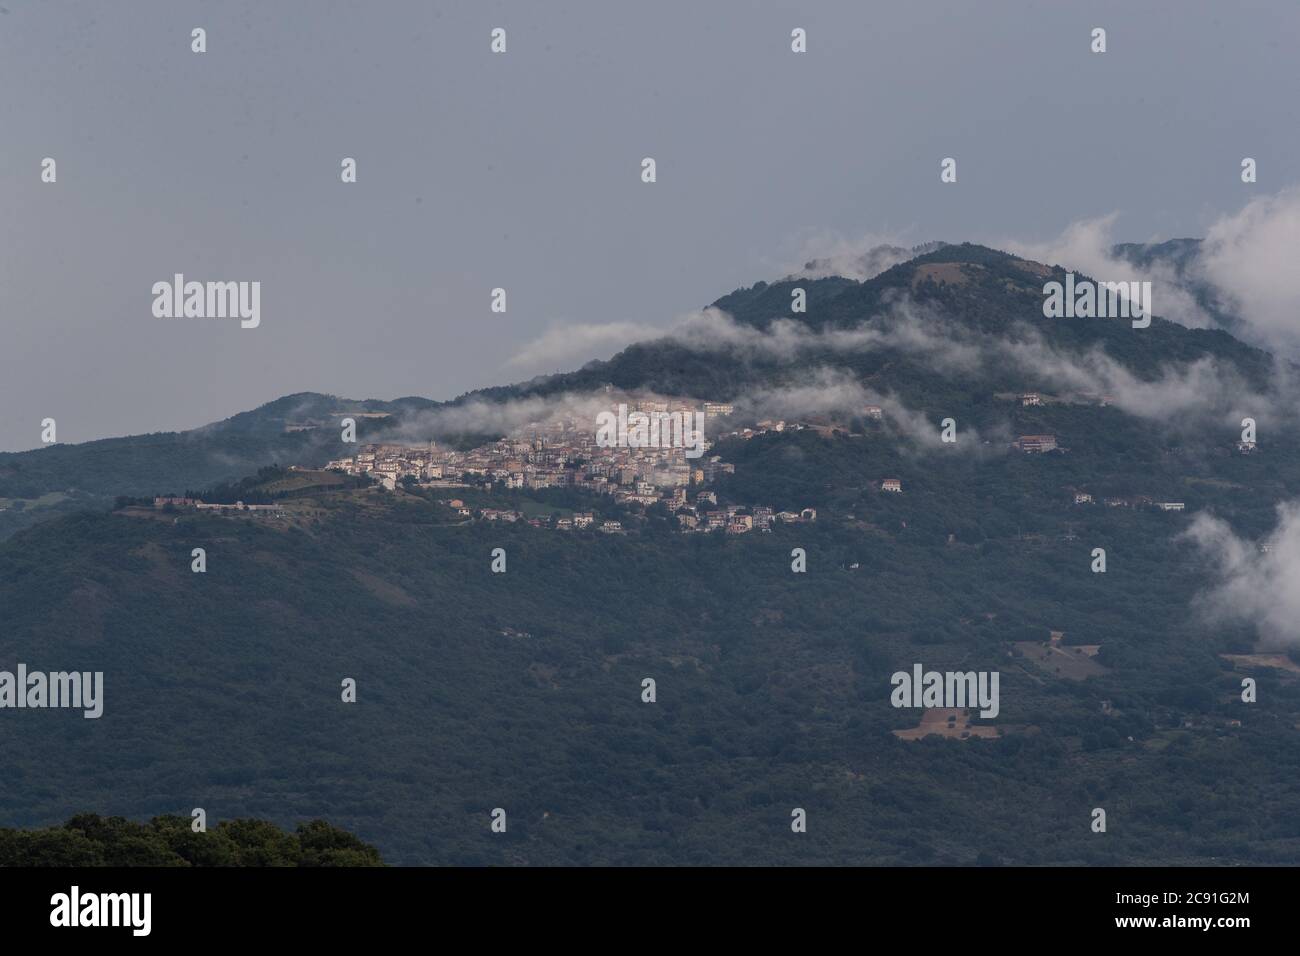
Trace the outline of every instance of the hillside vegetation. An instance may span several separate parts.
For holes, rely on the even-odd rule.
[[[1210,618],[1202,601],[1224,578],[1215,558],[1182,536],[1201,513],[1223,518],[1252,553],[1300,490],[1293,410],[1268,403],[1282,377],[1272,358],[1221,331],[1193,330],[1159,319],[1140,332],[1121,322],[1043,320],[1041,287],[1050,269],[976,246],[945,246],[868,281],[811,280],[800,348],[778,349],[794,282],[761,284],[720,299],[729,337],[709,344],[681,337],[636,345],[579,371],[463,397],[461,403],[620,388],[738,401],[762,388],[822,387],[828,373],[903,404],[932,427],[949,415],[959,423],[955,445],[927,444],[899,422],[825,413],[818,427],[723,440],[711,451],[736,467],[716,483],[720,503],[818,509],[817,519],[759,535],[681,534],[661,509],[644,514],[570,491],[383,490],[265,467],[275,462],[318,466],[341,452],[335,427],[285,433],[284,423],[360,404],[300,395],[195,439],[199,451],[171,456],[189,437],[114,440],[92,484],[89,445],[0,457],[0,496],[78,487],[99,497],[19,527],[0,546],[1,666],[104,671],[105,715],[88,721],[77,712],[0,711],[8,755],[0,786],[0,822],[41,827],[87,809],[139,819],[205,807],[214,818],[330,819],[398,864],[1152,864],[1300,862],[1300,682],[1284,647],[1264,663],[1249,620]],[[1124,372],[1136,393],[1198,363],[1250,385],[1251,395],[1195,415],[1079,398],[1057,369],[1007,361],[942,365],[907,339],[922,332],[955,344],[1033,340],[1082,362],[1099,354]],[[922,712],[890,707],[890,675],[919,663],[928,669],[1001,672],[998,737],[900,739]],[[586,509],[625,523],[621,536],[472,520],[441,503],[455,493],[470,508],[516,508],[532,516]],[[283,505],[284,516],[244,519],[111,501],[188,490]],[[428,416],[443,406],[411,399],[381,407],[368,435]],[[1054,434],[1062,450],[1035,455],[1007,449],[1017,434]],[[1238,419],[1251,413],[1262,422],[1258,451],[1240,455]],[[844,348],[825,333],[863,327],[881,336],[872,347]],[[1185,512],[1103,505],[1105,497],[1184,503]],[[808,811],[808,833],[791,833],[791,809]],[[1258,681],[1258,703],[1241,702],[1242,678]],[[1108,833],[1089,830],[1095,807],[1107,809]],[[207,573],[191,572],[192,549],[206,549]],[[1107,573],[1089,570],[1096,547],[1107,550]],[[793,549],[807,552],[807,573],[791,572]],[[507,832],[491,832],[493,809],[507,811]],[[494,548],[506,550],[507,572],[491,572]],[[641,701],[643,679],[656,680],[657,701]],[[881,493],[884,477],[901,479],[902,494]],[[356,681],[356,703],[341,700],[347,678]],[[1046,396],[1041,406],[1017,400],[1030,389]],[[244,448],[235,471],[222,454]]]

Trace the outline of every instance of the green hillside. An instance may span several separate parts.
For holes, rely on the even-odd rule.
[[[18,453],[0,453],[0,498],[34,500],[52,492],[75,492],[94,496],[143,495],[237,479],[269,464],[290,462],[318,465],[341,451],[337,422],[345,414],[356,414],[360,441],[431,411],[475,400],[491,401],[597,390],[608,382],[625,389],[653,388],[668,394],[694,394],[727,400],[748,388],[801,380],[811,365],[843,367],[871,386],[908,393],[933,389],[938,377],[922,360],[885,345],[856,353],[809,349],[793,360],[661,339],[633,345],[607,362],[591,362],[578,371],[543,377],[524,384],[482,389],[445,404],[418,398],[358,401],[310,393],[291,395],[220,422],[190,431],[116,438]],[[775,318],[790,318],[790,290],[799,285],[808,291],[808,312],[796,317],[809,330],[849,328],[870,320],[888,326],[916,320],[890,315],[902,298],[943,318],[972,335],[1000,337],[1026,326],[1062,350],[1079,352],[1098,347],[1141,377],[1153,377],[1163,366],[1209,357],[1239,371],[1252,382],[1265,383],[1274,375],[1272,358],[1220,331],[1189,329],[1160,319],[1137,335],[1124,322],[1047,320],[1042,317],[1042,283],[1064,274],[982,246],[948,245],[895,267],[865,283],[839,278],[764,283],[726,295],[713,304],[744,326],[767,329]],[[1013,386],[1037,387],[1051,382],[1009,370],[1000,376],[970,376],[981,392]],[[963,378],[945,371],[943,378],[959,386]],[[0,534],[5,533],[4,513],[0,512]],[[305,424],[311,428],[289,431],[285,428]]]
[[[926,513],[950,491],[939,470],[896,501],[863,494],[846,514],[756,537],[681,536],[649,523],[626,537],[449,523],[448,510],[413,496],[353,490],[327,502],[328,515],[286,528],[237,519],[84,514],[38,525],[0,546],[0,600],[8,610],[5,663],[105,671],[105,716],[90,721],[75,713],[5,712],[11,769],[0,786],[0,818],[11,824],[46,824],[85,806],[137,818],[203,805],[213,814],[287,821],[321,815],[378,846],[392,863],[971,862],[1179,862],[1197,859],[1294,862],[1300,842],[1292,796],[1299,692],[1286,672],[1257,669],[1261,702],[1248,708],[1235,701],[1240,675],[1218,653],[1250,650],[1248,632],[1207,631],[1188,610],[1206,569],[1170,541],[1181,517],[1124,510],[1073,523],[1080,539],[1017,537],[1014,503],[991,496],[949,543]],[[889,731],[915,726],[917,714],[888,706],[889,674],[917,662],[943,669],[1001,669],[1003,739],[904,743]],[[1060,629],[1072,644],[1100,643],[1101,673],[1082,681],[1022,655]],[[872,464],[862,440],[797,435],[785,447],[819,463]],[[1086,829],[1089,810],[1110,807],[1113,832],[1100,842]],[[1087,573],[1089,547],[1100,540],[1112,554],[1107,575]],[[787,819],[796,805],[811,813],[808,839],[790,840]],[[507,808],[508,833],[489,833],[489,811]],[[791,548],[807,549],[809,573],[790,573]],[[191,548],[207,549],[208,573],[190,573]],[[492,575],[489,551],[506,548],[509,571]],[[642,678],[657,679],[658,702],[640,702]],[[341,702],[340,681],[357,680],[358,703]]]
[[[0,493],[16,498],[76,487],[95,501],[63,499],[0,542],[1,668],[104,671],[105,714],[0,710],[9,773],[0,777],[0,824],[45,827],[86,809],[143,820],[203,806],[214,819],[331,820],[399,864],[1154,864],[1299,862],[1300,666],[1290,658],[1242,660],[1258,646],[1250,624],[1210,621],[1196,602],[1222,578],[1212,559],[1181,537],[1199,513],[1217,515],[1251,544],[1274,529],[1278,506],[1300,495],[1300,454],[1272,358],[1219,331],[1042,318],[1044,268],[978,246],[945,246],[866,281],[812,280],[798,348],[775,348],[793,283],[761,284],[718,301],[759,346],[678,338],[639,344],[575,372],[462,397],[459,403],[622,387],[720,400],[822,382],[828,373],[902,403],[931,425],[955,417],[957,444],[927,444],[899,422],[829,412],[811,427],[724,440],[711,451],[736,468],[715,483],[720,503],[818,509],[816,522],[780,525],[770,534],[682,535],[656,507],[643,514],[571,491],[384,490],[263,468],[272,462],[317,465],[341,452],[333,427],[286,432],[285,425],[360,407],[387,414],[368,434],[427,416],[435,402],[358,403],[297,395],[198,433],[57,448],[0,459]],[[905,739],[921,712],[890,707],[890,675],[920,662],[928,669],[1001,672],[1000,737]],[[1027,342],[1079,363],[1110,361],[1136,393],[1199,367],[1249,386],[1184,414],[1078,398],[1058,367],[997,360],[999,343]],[[283,517],[251,518],[111,505],[110,498],[188,490],[278,502]],[[621,535],[469,520],[441,502],[454,493],[472,509],[509,507],[533,515],[588,509],[625,523]],[[911,344],[914,334],[989,352],[990,361],[945,364]],[[1262,422],[1259,451],[1239,455],[1237,419],[1250,412]],[[1013,437],[1054,434],[1062,450],[1037,455],[1008,451]],[[1105,497],[1184,503],[1185,512],[1103,505]],[[867,329],[872,347],[846,348],[829,332]],[[1108,810],[1108,833],[1089,831],[1092,808]],[[1258,703],[1241,703],[1242,677],[1258,680]],[[794,807],[808,811],[808,833],[790,832]],[[207,573],[190,572],[192,549],[206,549]],[[1093,548],[1106,548],[1107,573],[1091,573]],[[492,809],[507,810],[507,832],[490,831]],[[508,571],[491,572],[492,549],[506,549]],[[80,476],[97,454],[108,456],[94,480]],[[791,572],[793,549],[807,552],[807,573]],[[642,702],[642,679],[656,680],[657,701]],[[356,680],[356,703],[340,699],[344,679]],[[903,494],[882,493],[883,478],[901,479]]]

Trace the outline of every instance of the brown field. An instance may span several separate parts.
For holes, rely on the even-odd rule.
[[[1063,645],[1054,640],[1050,642],[1016,642],[1012,645],[1022,658],[1041,670],[1062,678],[1073,680],[1081,680],[1106,673],[1106,668],[1093,659],[1101,645]]]
[[[978,264],[970,263],[928,263],[916,267],[912,283],[914,287],[927,279],[933,280],[938,283],[961,285],[969,282],[969,275],[963,270],[968,269],[977,269],[982,271],[984,267]]]
[[[904,740],[918,740],[932,734],[951,739],[968,739],[972,737],[997,737],[1001,735],[997,727],[980,722],[969,709],[959,708],[932,708],[924,711],[918,727],[891,731],[894,735]]]
[[[300,491],[309,488],[327,488],[342,485],[347,481],[346,477],[335,472],[302,470],[291,472],[287,478],[265,483],[258,489],[268,494],[273,494],[291,491]]]
[[[418,601],[400,586],[368,572],[358,569],[352,569],[351,573],[358,582],[370,593],[379,600],[390,605],[409,607],[417,605]]]
[[[1183,480],[1184,484],[1191,486],[1206,486],[1219,489],[1241,489],[1247,487],[1243,484],[1222,479],[1218,479],[1191,477],[1185,477]]]
[[[159,509],[155,509],[150,506],[141,506],[131,505],[115,510],[115,514],[122,516],[138,518],[150,518],[170,522],[179,515],[175,512],[168,514]]]
[[[1046,277],[1052,275],[1052,268],[1044,264],[1028,260],[1016,258],[1010,264],[1017,268],[1035,275]]]
[[[1287,671],[1293,673],[1300,673],[1300,666],[1284,654],[1222,654],[1220,656],[1236,665],[1250,667],[1268,667]]]

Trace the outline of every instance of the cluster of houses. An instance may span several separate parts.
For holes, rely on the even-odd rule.
[[[1056,435],[1020,435],[1011,445],[1011,449],[1029,454],[1068,450],[1057,445]],[[1237,441],[1236,446],[1237,451],[1243,455],[1250,455],[1256,452],[1257,445],[1255,441]]]
[[[815,416],[811,422],[790,422],[778,419],[765,419],[757,421],[753,427],[742,427],[720,434],[719,438],[727,439],[736,438],[747,440],[771,432],[799,431],[810,430],[825,433],[832,430],[832,426],[815,424]],[[860,407],[857,414],[862,419],[881,421],[884,416],[884,410],[880,405],[869,404]]]
[[[220,514],[282,512],[280,506],[273,504],[248,504],[242,501],[231,503],[206,503],[199,499],[186,497],[161,496],[153,498],[153,507],[159,511],[168,507],[192,509]]]
[[[816,508],[805,508],[798,512],[787,511],[775,512],[772,508],[729,505],[719,508],[713,492],[706,491],[698,493],[694,505],[683,502],[674,512],[680,531],[705,533],[719,531],[728,534],[741,534],[753,531],[770,531],[775,523],[795,523],[816,521]],[[455,509],[460,516],[492,522],[523,522],[535,527],[564,531],[581,530],[595,530],[605,533],[622,533],[626,530],[618,520],[599,520],[593,511],[576,511],[570,516],[557,516],[553,518],[529,517],[516,510],[484,508],[476,512],[459,499],[449,499],[438,502]]]
[[[689,448],[664,442],[654,446],[631,447],[598,443],[591,415],[568,414],[525,425],[512,436],[463,452],[440,447],[434,441],[418,446],[395,444],[370,444],[361,447],[355,455],[330,461],[325,468],[353,475],[367,475],[389,489],[408,479],[429,487],[491,487],[500,485],[508,489],[572,488],[589,493],[609,495],[621,503],[651,505],[689,487],[705,485],[723,474],[734,473],[734,466],[717,456],[703,457],[710,443],[706,439],[698,457],[688,457]],[[648,415],[687,415],[700,406],[687,399],[654,398],[627,399],[630,410]],[[702,405],[705,421],[733,413],[732,405],[706,401]]]
[[[1185,510],[1185,503],[1176,501],[1157,501],[1148,496],[1141,495],[1132,497],[1103,497],[1099,503],[1106,507],[1117,508],[1151,508],[1168,512],[1180,512]],[[1091,494],[1076,490],[1073,494],[1073,501],[1075,505],[1086,505],[1098,503]]]
[[[1037,392],[1028,392],[1019,394],[1018,399],[1022,407],[1042,407],[1050,402],[1061,403],[1080,403],[1104,407],[1108,407],[1115,401],[1112,396],[1093,393],[1080,393],[1066,399],[1046,397]]]
[[[615,503],[647,509],[660,504],[674,517],[681,531],[741,533],[770,530],[774,523],[816,520],[815,508],[777,512],[767,507],[718,506],[715,492],[701,489],[736,468],[716,455],[689,459],[683,446],[628,447],[597,444],[590,416],[567,415],[525,425],[516,434],[465,452],[439,447],[435,442],[414,446],[387,443],[363,445],[355,455],[330,461],[325,467],[352,475],[366,475],[391,490],[400,482],[412,481],[423,487],[444,488],[522,489],[567,488],[610,497]],[[568,530],[592,528],[609,533],[624,531],[619,521],[596,522],[589,511],[553,520],[526,517],[520,512],[501,509],[481,509],[477,516],[484,521],[524,521],[533,525]],[[687,399],[628,398],[631,411],[647,414],[689,414],[695,405]],[[702,402],[705,422],[733,414],[733,406],[723,402]],[[446,502],[467,518],[475,515],[457,498]],[[784,430],[784,421],[759,422],[760,430]]]
[[[1028,454],[1040,454],[1059,450],[1055,435],[1044,434],[1042,435],[1021,435],[1011,445],[1012,449]]]
[[[769,532],[775,523],[794,523],[815,521],[817,516],[816,508],[803,508],[799,512],[785,511],[777,512],[768,507],[757,507],[747,508],[736,505],[728,505],[723,508],[706,509],[697,501],[697,507],[682,509],[675,514],[682,531],[695,532],[708,532],[721,531],[727,534],[741,534],[753,531]],[[709,503],[717,505],[711,493],[704,493],[710,496]]]

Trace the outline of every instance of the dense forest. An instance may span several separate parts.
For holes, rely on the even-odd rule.
[[[190,819],[174,816],[158,816],[144,824],[117,817],[104,818],[94,814],[79,814],[60,826],[30,830],[0,829],[0,867],[123,867],[138,866],[161,867],[346,867],[383,865],[379,852],[348,833],[318,819],[298,826],[291,834],[266,821],[252,819],[224,820],[212,829],[195,832]]]
[[[1247,708],[1236,699],[1242,669],[1219,654],[1249,650],[1252,634],[1207,628],[1190,609],[1205,572],[1187,550],[1171,547],[1168,515],[1105,512],[1082,541],[1020,539],[986,527],[977,543],[889,529],[898,500],[759,536],[681,536],[650,525],[626,537],[447,522],[446,510],[413,495],[348,492],[305,527],[192,516],[174,523],[116,515],[72,515],[21,533],[0,549],[9,659],[50,668],[68,666],[105,671],[105,716],[90,721],[74,713],[9,712],[10,770],[0,788],[0,818],[31,826],[88,805],[127,815],[159,814],[198,803],[223,816],[327,817],[378,846],[393,863],[1077,862],[1294,861],[1300,844],[1295,793],[1297,686],[1286,672],[1254,667],[1261,699]],[[899,741],[890,731],[916,725],[917,714],[888,706],[889,674],[920,661],[929,667],[1002,671],[1001,739]],[[1081,680],[1025,655],[1055,628],[1077,643],[1101,643],[1097,672]],[[1087,573],[1088,543],[1103,534],[1114,560],[1107,575]],[[1112,831],[1101,840],[1087,828],[1090,809],[1110,807]],[[809,810],[807,839],[789,839],[790,808]],[[191,547],[207,548],[207,574],[189,572]],[[489,814],[499,806],[510,814],[506,833],[491,833]],[[807,549],[809,572],[791,574],[792,548]],[[489,572],[494,547],[507,550],[508,572]],[[657,703],[640,702],[643,678],[657,679]],[[357,681],[357,703],[341,702],[342,679]]]

